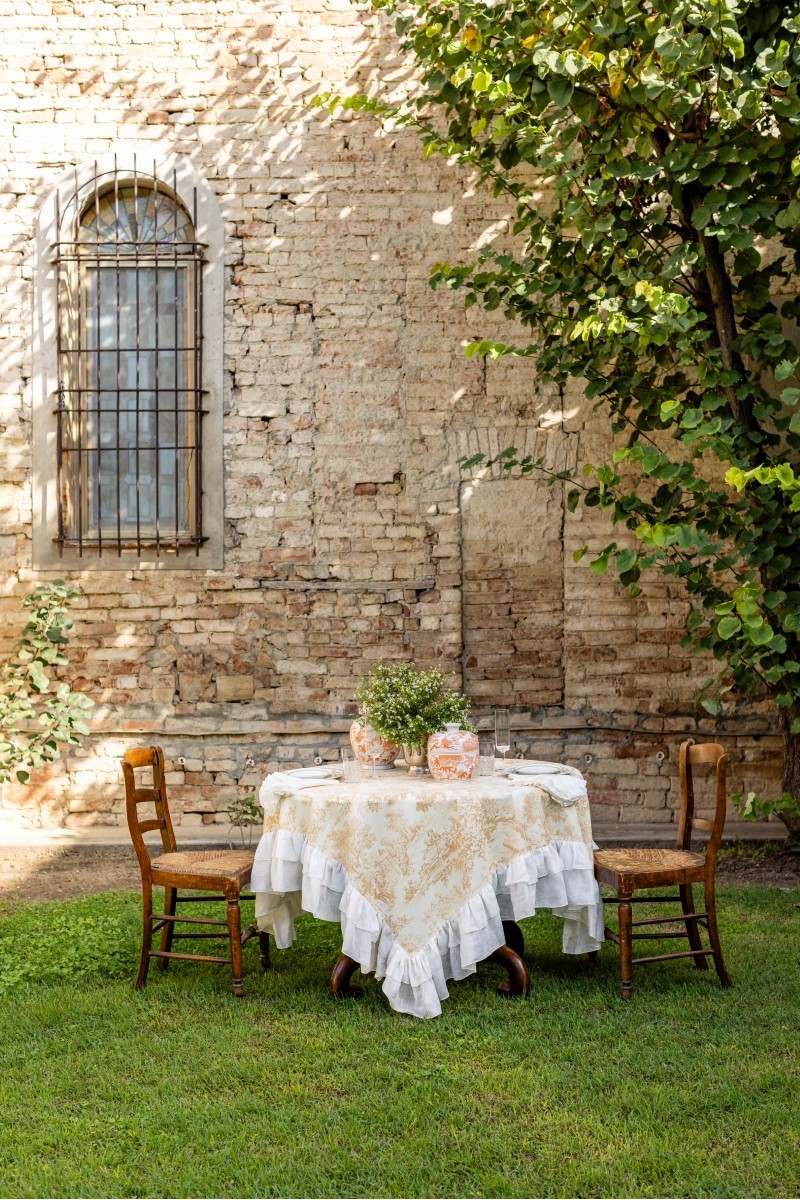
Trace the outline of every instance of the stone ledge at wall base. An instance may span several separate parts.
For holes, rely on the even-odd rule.
[[[26,828],[0,823],[0,849],[11,847],[38,847],[71,848],[132,845],[127,826],[98,825],[79,828],[54,827],[50,828]],[[230,840],[235,848],[239,846],[238,830],[231,831],[228,825],[217,824],[174,828],[179,848],[215,848],[228,845]],[[156,833],[152,842],[154,851],[160,852],[160,842]]]
[[[675,846],[677,835],[677,824],[646,825],[635,825],[622,821],[618,823],[593,822],[593,836],[599,846],[625,845],[648,846],[655,848],[671,848]],[[726,823],[723,835],[723,843],[731,843],[739,841],[758,843],[787,840],[788,830],[781,822],[772,820],[753,822],[729,819]],[[695,845],[702,845],[702,838],[697,838]]]
[[[0,812],[0,847],[74,847],[131,844],[127,828],[123,826],[98,825],[79,828],[25,828],[17,823],[4,821]],[[647,845],[655,848],[674,847],[677,835],[677,824],[654,826],[595,822],[592,827],[595,840],[600,846],[625,845]],[[755,843],[785,840],[788,835],[786,828],[779,821],[747,822],[729,819],[723,835],[723,842],[745,841]],[[227,824],[176,826],[178,846],[211,847],[227,845],[230,839],[236,847],[239,843],[238,829],[231,830]]]
[[[229,825],[226,809],[239,795],[256,792],[265,774],[275,768],[310,766],[318,760],[337,762],[353,717],[293,713],[254,722],[249,716],[231,731],[224,712],[218,717],[161,716],[151,729],[141,716],[130,722],[110,710],[75,751],[37,774],[37,781],[27,786],[0,784],[0,823],[15,821],[22,827],[89,829],[101,825],[127,833],[118,758],[130,747],[157,743],[164,748],[172,815],[179,836],[222,838]],[[568,763],[579,768],[587,778],[595,827],[636,828],[638,843],[673,845],[680,799],[677,748],[688,732],[699,741],[720,739],[733,756],[729,790],[773,795],[780,787],[781,740],[768,723],[749,715],[718,722],[717,730],[705,728],[705,719],[658,717],[659,730],[633,728],[622,714],[548,713],[516,714],[512,725],[515,755]],[[489,718],[481,713],[478,724],[489,725]],[[742,838],[755,837],[746,825]],[[731,807],[729,822],[737,818]],[[643,716],[640,725],[654,720]]]

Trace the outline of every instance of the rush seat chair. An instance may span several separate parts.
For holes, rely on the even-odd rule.
[[[151,959],[156,959],[159,970],[166,971],[171,958],[231,965],[234,995],[243,996],[242,946],[255,934],[259,938],[261,963],[264,968],[269,967],[269,934],[259,932],[254,924],[242,935],[239,901],[253,897],[242,893],[250,879],[254,855],[251,851],[207,850],[178,851],[168,805],[163,753],[160,746],[129,750],[122,759],[128,826],[141,870],[143,910],[141,955],[135,987],[142,988],[147,979]],[[227,935],[230,956],[172,952],[173,939],[219,938]],[[177,915],[177,904],[210,901],[226,902],[226,919]],[[160,831],[163,853],[152,858],[143,834],[156,830]],[[153,914],[153,886],[164,888],[164,913]],[[137,786],[137,772],[148,767],[152,770],[152,785]],[[154,806],[156,816],[140,819],[139,808],[143,803]],[[221,927],[226,933],[194,931],[199,926]],[[160,930],[161,934],[159,949],[152,949],[153,935]],[[175,924],[192,926],[190,933],[175,932]],[[183,895],[182,891],[202,894]]]
[[[612,887],[616,895],[603,901],[618,905],[618,932],[606,927],[605,934],[620,947],[622,998],[630,998],[632,990],[632,967],[648,963],[681,958],[692,958],[696,967],[708,970],[707,958],[712,956],[721,986],[728,987],[731,983],[724,961],[717,926],[715,892],[715,865],[724,827],[727,804],[726,772],[730,759],[721,745],[712,743],[697,745],[690,739],[680,747],[681,808],[676,849],[612,849],[595,851],[594,874],[599,883]],[[693,768],[702,765],[713,767],[716,779],[716,806],[714,818],[710,821],[695,816]],[[687,938],[690,949],[673,953],[633,957],[633,940]],[[678,903],[683,907],[681,915],[632,920],[632,904]],[[704,854],[691,851],[692,834],[697,828],[710,833]],[[678,888],[678,896],[635,896],[638,891],[674,886]],[[693,892],[695,882],[704,887],[705,912],[695,912]],[[702,947],[701,928],[707,932],[709,948]],[[663,932],[659,927],[671,924],[684,927]],[[633,932],[646,927],[651,932]]]

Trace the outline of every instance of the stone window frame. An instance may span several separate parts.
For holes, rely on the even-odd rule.
[[[170,153],[133,147],[67,168],[46,198],[37,225],[34,248],[32,412],[33,570],[50,571],[211,570],[223,568],[224,505],[223,440],[224,221],[215,193],[206,179],[188,160]],[[195,191],[197,218],[195,238],[206,246],[203,272],[202,351],[204,398],[202,479],[204,543],[197,552],[187,549],[177,555],[142,546],[141,552],[123,549],[120,557],[114,546],[99,556],[96,551],[65,546],[59,555],[57,489],[57,420],[54,411],[57,386],[56,324],[58,316],[54,246],[63,235],[66,218],[62,216],[62,230],[57,229],[57,212],[69,213],[69,200],[92,188],[96,174],[116,171],[121,183],[139,167],[171,188],[175,182],[178,198],[191,213]]]

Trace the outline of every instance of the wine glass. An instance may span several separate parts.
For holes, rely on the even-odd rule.
[[[495,710],[495,750],[503,755],[503,765],[505,769],[506,755],[511,746],[509,713],[507,709]]]

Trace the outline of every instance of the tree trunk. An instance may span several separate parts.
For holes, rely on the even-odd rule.
[[[790,832],[790,842],[800,847],[800,734],[791,734],[791,724],[798,714],[792,710],[780,709],[780,716],[784,745],[784,752],[782,782],[782,793],[792,796],[796,811],[778,813]]]
[[[705,286],[700,285],[701,302],[709,317],[716,334],[716,342],[719,347],[724,368],[735,371],[743,380],[747,376],[742,358],[732,345],[738,335],[731,282],[724,256],[715,237],[707,236],[705,231],[697,234],[692,224],[692,212],[702,204],[705,196],[692,186],[684,188],[685,201],[684,220],[690,233],[699,240],[705,254],[705,267],[701,275]],[[728,385],[725,389],[731,415],[747,429],[753,429],[752,414],[736,395],[736,387]]]

